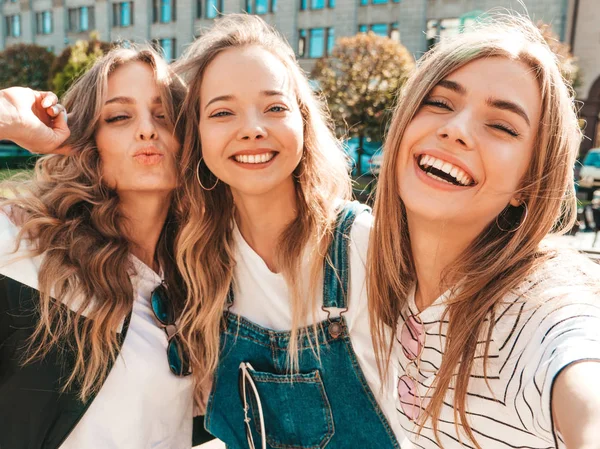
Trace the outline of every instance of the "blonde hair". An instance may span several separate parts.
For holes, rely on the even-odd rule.
[[[304,146],[302,159],[293,174],[296,189],[297,217],[289,224],[280,237],[277,250],[277,263],[292,292],[292,335],[289,351],[293,361],[297,351],[298,327],[305,321],[309,311],[315,312],[315,290],[335,223],[335,205],[337,200],[349,198],[351,190],[345,154],[327,122],[323,102],[316,98],[297,63],[292,49],[276,31],[257,16],[233,14],[222,17],[188,49],[176,68],[188,83],[189,90],[182,112],[187,119],[182,164],[191,169],[183,176],[186,194],[194,200],[179,240],[177,260],[188,290],[186,311],[181,321],[185,331],[184,336],[193,352],[191,359],[193,369],[204,374],[206,382],[210,379],[217,365],[219,354],[219,336],[228,291],[232,281],[235,262],[232,228],[234,217],[234,204],[230,188],[221,181],[212,191],[205,191],[198,184],[195,170],[202,156],[201,139],[198,125],[200,118],[200,90],[204,72],[209,64],[226,49],[258,46],[274,54],[287,69],[293,82],[298,103],[304,124]],[[308,243],[313,243],[310,290],[305,292],[301,285],[300,267],[304,250]],[[204,185],[212,185],[215,179],[209,180],[210,173],[201,167],[200,172]]]
[[[63,389],[76,388],[81,399],[85,401],[101,387],[119,351],[118,328],[133,308],[134,292],[130,277],[133,267],[130,260],[130,242],[125,238],[124,218],[120,210],[118,193],[102,181],[102,161],[95,143],[95,134],[106,95],[108,78],[117,68],[134,61],[144,62],[154,69],[167,119],[172,126],[176,120],[175,114],[185,95],[184,85],[172,73],[161,57],[151,49],[114,49],[100,59],[66,93],[62,102],[69,113],[70,137],[67,142],[74,150],[71,156],[51,155],[38,159],[32,180],[25,182],[13,181],[3,183],[0,187],[12,189],[15,198],[2,200],[0,206],[20,228],[16,249],[26,240],[32,243],[31,255],[44,255],[39,272],[39,321],[30,339],[24,363],[46,356],[53,349],[60,349],[67,345],[75,354],[73,369],[66,378]],[[183,283],[173,261],[174,243],[184,206],[172,204],[157,246],[157,255],[170,288],[170,298],[180,306],[185,296],[180,287]]]
[[[540,242],[549,232],[569,229],[575,221],[576,207],[572,172],[581,137],[571,93],[561,77],[556,60],[537,29],[527,18],[496,18],[473,32],[460,35],[450,41],[440,43],[420,60],[416,71],[404,87],[395,110],[385,145],[384,158],[375,204],[375,223],[368,255],[368,289],[374,342],[380,374],[387,376],[393,338],[387,332],[387,326],[395,327],[409,292],[416,279],[404,204],[398,197],[397,169],[398,151],[405,130],[431,89],[452,72],[480,58],[501,57],[527,64],[538,83],[541,95],[541,118],[530,165],[521,182],[519,192],[528,209],[528,217],[515,232],[503,232],[493,220],[443,273],[445,281],[461,279],[460,291],[455,291],[446,311],[450,323],[443,361],[436,378],[432,398],[420,422],[421,426],[430,418],[438,442],[438,421],[446,392],[451,385],[455,388],[454,409],[456,427],[461,425],[467,436],[479,448],[467,419],[466,408],[466,395],[478,339],[486,336],[485,360],[486,365],[493,326],[486,326],[487,318],[493,323],[497,306],[506,294],[514,288],[530,273],[553,256],[553,252],[541,249]],[[514,225],[522,218],[516,215]]]

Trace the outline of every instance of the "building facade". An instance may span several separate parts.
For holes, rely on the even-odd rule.
[[[169,60],[178,57],[189,43],[223,13],[244,12],[261,15],[287,38],[295,50],[304,69],[311,70],[316,60],[330,52],[337,38],[368,30],[400,40],[417,58],[439,39],[458,32],[481,13],[492,10],[512,9],[527,14],[533,19],[550,23],[562,41],[571,43],[583,72],[583,83],[578,92],[580,98],[586,101],[582,114],[589,123],[587,132],[591,137],[597,135],[600,100],[600,0],[137,0],[133,1],[111,0],[0,0],[0,50],[15,43],[33,43],[50,48],[57,53],[77,40],[87,38],[92,30],[96,30],[101,40],[110,41],[128,40],[135,42],[151,41],[160,46]],[[600,146],[600,142],[590,141],[586,144]]]

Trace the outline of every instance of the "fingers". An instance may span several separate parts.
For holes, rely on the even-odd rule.
[[[40,92],[39,95],[40,93],[39,99],[41,100],[41,104],[42,108],[46,109],[50,108],[55,105],[58,104],[58,97],[52,92]]]
[[[63,154],[68,154],[71,152],[71,148],[68,146],[61,146],[67,139],[70,135],[70,129],[69,131],[67,120],[68,122],[67,114],[65,108],[61,105],[54,105],[55,111],[58,110],[52,123],[52,129],[55,135],[57,143],[57,149],[52,153]]]

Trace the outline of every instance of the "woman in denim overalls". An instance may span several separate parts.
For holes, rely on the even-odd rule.
[[[183,239],[197,239],[197,244],[178,255],[190,280],[190,302],[195,301],[197,308],[189,307],[180,324],[185,329],[188,319],[205,330],[201,334],[183,335],[204,354],[193,354],[192,369],[214,378],[206,412],[206,428],[232,448],[325,448],[331,449],[400,448],[397,439],[402,434],[393,430],[386,418],[395,412],[394,401],[375,368],[364,283],[364,266],[371,219],[364,206],[348,202],[351,187],[345,154],[326,124],[325,114],[297,63],[293,51],[275,31],[254,15],[226,15],[192,45],[177,69],[189,82],[190,90],[183,112],[188,119],[182,165],[196,167],[197,184],[189,196],[200,199],[202,207],[191,211],[189,219],[193,226],[183,231]]]

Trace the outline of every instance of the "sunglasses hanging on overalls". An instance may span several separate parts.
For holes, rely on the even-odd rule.
[[[167,357],[170,369],[176,376],[186,376],[191,374],[189,359],[189,355],[186,351],[177,328],[174,308],[172,303],[169,299],[165,283],[163,282],[151,293],[151,301],[152,309],[156,318],[160,324],[165,330],[168,342],[167,351]]]
[[[249,405],[247,393],[249,385],[250,392],[254,395],[253,397],[258,409],[260,423],[259,423],[262,449],[267,449],[265,426],[261,400],[255,383],[249,371],[254,371],[250,363],[242,362],[239,367],[238,383],[240,398],[244,412],[244,419],[246,431],[247,441],[250,449],[256,449],[254,442],[251,425],[252,420],[249,415],[250,403]]]

